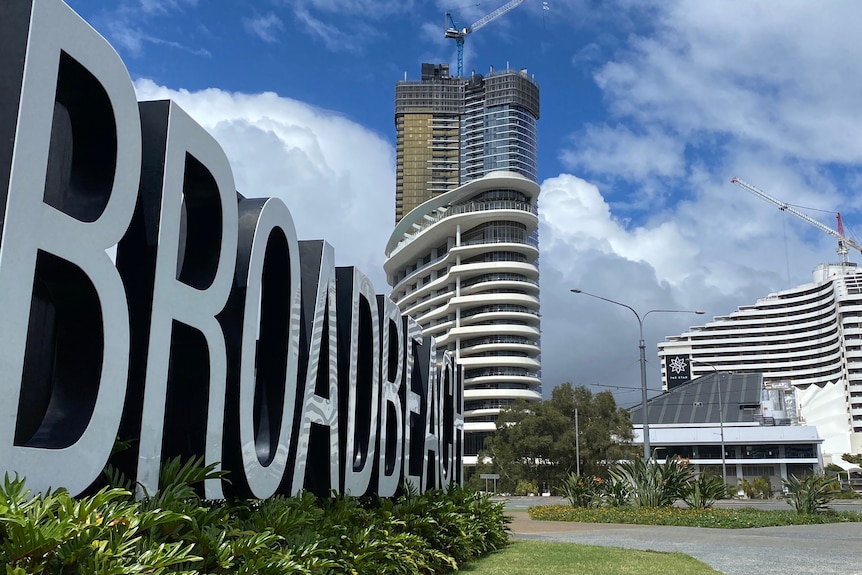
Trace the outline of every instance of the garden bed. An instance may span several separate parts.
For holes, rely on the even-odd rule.
[[[759,527],[819,524],[843,522],[862,522],[862,514],[857,512],[828,510],[813,514],[802,514],[792,510],[764,510],[747,507],[733,509],[719,508],[696,509],[666,506],[662,507],[608,507],[578,508],[562,505],[531,507],[528,512],[533,520],[652,525],[660,525],[733,529]]]

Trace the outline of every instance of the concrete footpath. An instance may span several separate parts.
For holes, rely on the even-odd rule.
[[[513,537],[517,539],[532,539],[670,552],[680,552],[693,556],[726,575],[862,575],[862,523],[840,523],[836,524],[740,529],[726,529],[608,524],[596,524],[544,521],[533,521],[525,510],[506,509],[506,514],[513,519],[509,526]]]

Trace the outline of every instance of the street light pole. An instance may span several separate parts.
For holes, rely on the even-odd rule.
[[[646,312],[642,316],[632,307],[626,304],[578,289],[570,289],[573,293],[586,295],[598,299],[629,309],[635,316],[639,325],[639,353],[642,399],[643,425],[643,443],[644,459],[649,460],[651,456],[647,400],[648,400],[647,386],[646,367],[645,344],[643,332],[643,322],[650,313],[691,313],[699,315],[705,314],[703,310],[683,310],[661,309],[653,309]]]
[[[690,359],[692,363],[703,365],[712,368],[715,374],[716,378],[718,392],[719,412],[720,438],[722,466],[722,481],[727,484],[725,445],[723,403],[722,397],[721,374],[715,366],[709,363],[698,360]]]
[[[579,477],[580,475],[580,470],[579,447],[579,435],[578,414],[578,410],[576,407],[574,413],[575,417],[576,451],[576,472]]]

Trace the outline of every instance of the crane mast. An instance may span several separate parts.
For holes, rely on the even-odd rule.
[[[816,227],[822,231],[834,237],[838,240],[838,246],[836,252],[842,257],[842,263],[847,263],[848,246],[862,252],[862,245],[844,236],[843,224],[840,213],[836,213],[838,225],[838,231],[834,230],[783,202],[756,187],[749,184],[738,178],[734,177],[730,182],[743,188],[778,207],[782,211],[789,213]]]
[[[446,26],[445,37],[456,40],[457,52],[457,77],[463,76],[463,54],[464,38],[469,34],[474,32],[507,13],[524,2],[526,0],[511,0],[478,20],[468,27],[460,29],[456,26],[450,12],[446,12]]]

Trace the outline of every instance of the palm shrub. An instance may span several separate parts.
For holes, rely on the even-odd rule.
[[[569,502],[572,507],[597,507],[601,505],[603,501],[604,483],[602,479],[598,477],[578,475],[573,473],[567,476],[560,485],[560,489],[563,495]]]
[[[693,472],[687,460],[678,457],[666,460],[663,464],[654,460],[634,459],[620,463],[610,469],[609,473],[614,480],[627,483],[629,488],[629,503],[636,507],[660,507],[672,505],[682,494],[686,483],[692,479]]]
[[[630,488],[628,482],[612,476],[603,482],[604,488],[604,499],[606,504],[611,507],[621,507],[629,504]]]
[[[719,477],[706,473],[702,473],[697,477],[687,482],[683,487],[680,498],[691,508],[704,509],[712,507],[716,500],[727,498],[727,492],[726,485]]]
[[[794,475],[783,480],[783,485],[787,493],[786,500],[800,514],[814,514],[826,509],[828,505],[834,498],[837,492],[834,479],[822,474],[815,474],[800,479]]]

